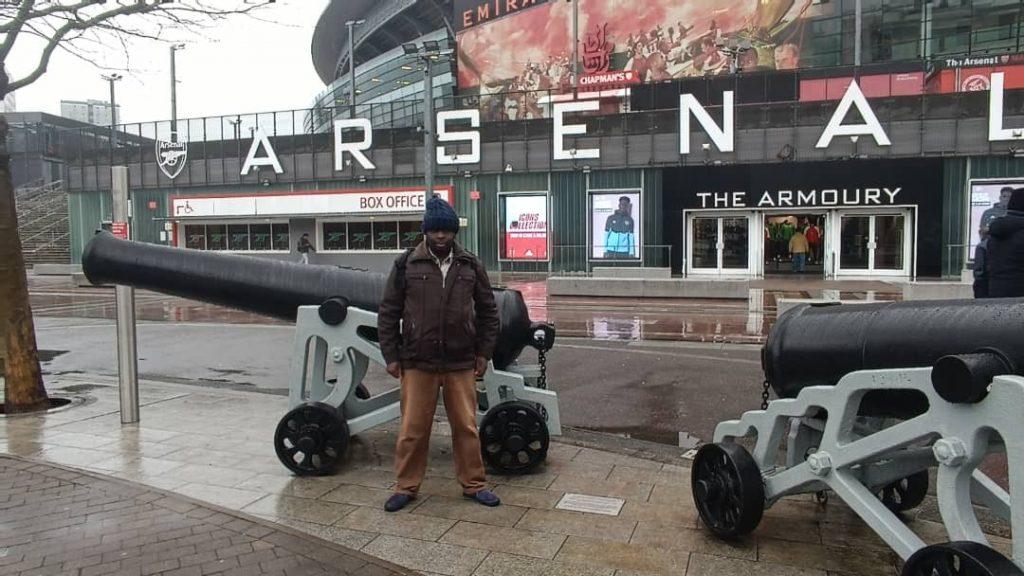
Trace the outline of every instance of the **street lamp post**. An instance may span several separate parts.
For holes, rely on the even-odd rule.
[[[434,110],[432,62],[450,56],[450,52],[444,52],[451,49],[450,43],[446,41],[444,45],[436,40],[428,40],[419,45],[412,43],[404,44],[403,49],[406,55],[422,61],[424,68],[424,117],[423,121],[424,139],[424,160],[425,200],[429,201],[433,196],[434,182],[435,143],[434,124],[435,117]]]
[[[111,154],[117,145],[116,123],[117,125],[117,112],[115,94],[115,82],[119,81],[123,78],[120,74],[114,73],[109,75],[102,75],[101,78],[109,82],[110,98],[111,121],[110,125],[111,133],[110,139],[111,145]]]
[[[185,48],[185,44],[180,43],[178,44],[173,44],[169,47],[170,57],[171,102],[171,142],[177,142],[177,115],[176,86],[177,82],[176,77],[176,60],[175,55],[177,51]]]
[[[350,96],[349,101],[351,108],[350,118],[355,118],[356,88],[354,58],[355,43],[354,38],[354,28],[365,23],[365,20],[350,20],[345,23],[348,30],[349,52],[349,68]]]

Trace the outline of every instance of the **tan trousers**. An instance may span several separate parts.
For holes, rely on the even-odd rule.
[[[452,432],[453,454],[456,472],[464,493],[473,494],[485,488],[485,474],[475,417],[477,404],[475,375],[473,370],[439,373],[416,370],[403,370],[401,380],[401,427],[397,443],[395,467],[397,478],[396,492],[413,495],[417,494],[427,469],[430,436],[440,389]]]

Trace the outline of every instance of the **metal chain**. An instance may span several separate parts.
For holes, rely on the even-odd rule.
[[[537,382],[537,387],[540,389],[547,389],[546,376],[546,351],[541,348],[538,352],[538,357],[540,368],[540,375]]]
[[[762,400],[761,409],[762,411],[767,410],[769,406],[770,390],[771,385],[768,379],[766,378],[763,383],[763,388],[761,396]]]

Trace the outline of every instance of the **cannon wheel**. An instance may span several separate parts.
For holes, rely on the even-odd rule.
[[[928,546],[919,550],[908,559],[902,571],[902,576],[931,576],[935,575],[948,576],[1020,576],[1024,574],[1014,563],[997,551],[985,545],[968,541],[962,541]]]
[[[521,401],[514,401],[499,404],[490,409],[481,422],[480,429],[481,450],[485,462],[495,470],[505,474],[520,474],[529,472],[545,459],[549,444],[549,434],[545,420],[539,410],[529,403]]]
[[[905,512],[919,506],[924,500],[927,494],[929,486],[929,477],[927,471],[921,471],[882,487],[878,494],[879,498],[888,509],[895,513]]]
[[[758,526],[763,514],[765,501],[763,480],[757,465],[746,449],[735,443],[706,444],[696,453],[691,472],[691,478],[694,501],[703,523],[717,536],[724,539],[734,539],[750,533]]]
[[[347,450],[350,435],[347,424],[335,407],[318,402],[304,404],[288,412],[281,420],[276,429],[274,441],[275,450],[283,465],[299,476],[318,476],[329,475],[334,472]]]

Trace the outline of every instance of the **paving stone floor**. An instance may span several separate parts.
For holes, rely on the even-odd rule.
[[[371,576],[396,576],[409,571],[365,554],[267,522],[220,509],[134,483],[8,456],[0,456],[0,575],[34,576],[55,575],[96,576],[106,575],[223,576],[273,575],[292,576],[336,575]]]
[[[141,385],[142,423],[123,427],[119,421],[116,383],[108,379],[66,374],[47,383],[52,392],[90,396],[90,403],[48,415],[0,419],[0,452],[80,468],[183,495],[297,530],[428,575],[461,576],[567,575],[624,576],[663,574],[694,576],[890,576],[898,573],[900,561],[847,507],[835,501],[823,509],[810,498],[787,498],[766,511],[764,520],[754,535],[738,543],[720,542],[701,529],[692,503],[687,462],[668,463],[553,441],[546,464],[531,475],[489,477],[505,504],[490,510],[463,499],[454,477],[447,426],[436,423],[428,476],[419,499],[401,513],[387,514],[381,508],[393,485],[392,465],[395,425],[386,425],[353,438],[346,462],[334,477],[295,478],[278,462],[272,447],[273,430],[286,409],[285,397],[149,382]],[[617,517],[555,509],[566,492],[624,499],[624,504]],[[919,517],[908,522],[929,543],[948,541],[942,525]],[[993,545],[1006,551],[1010,542],[993,536]]]

